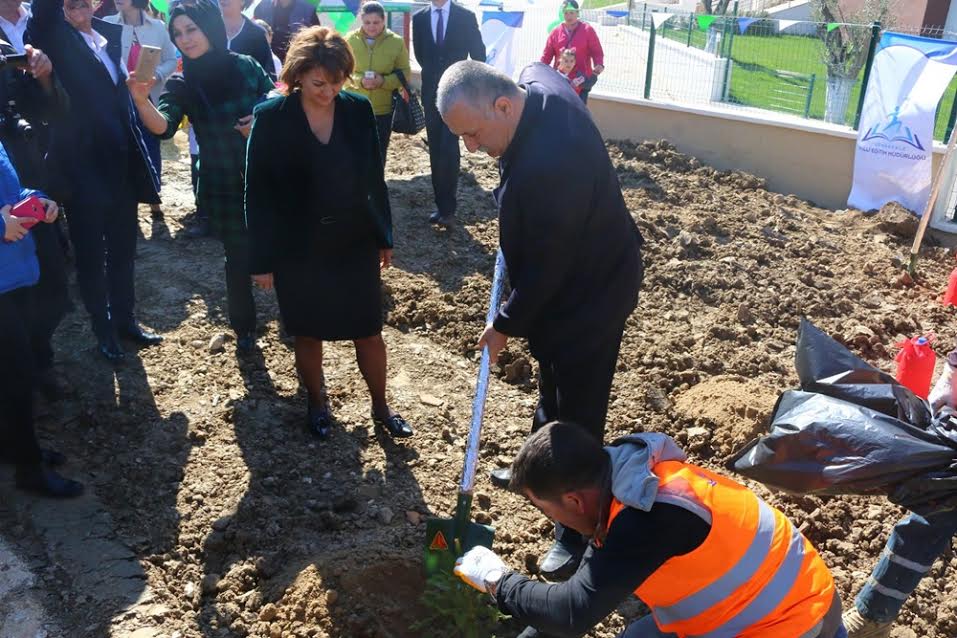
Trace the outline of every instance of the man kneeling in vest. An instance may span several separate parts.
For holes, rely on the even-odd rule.
[[[673,440],[662,434],[633,434],[604,449],[580,427],[557,421],[538,430],[527,440],[512,465],[511,489],[526,496],[544,514],[592,539],[576,574],[567,582],[554,584],[533,581],[508,569],[502,560],[486,547],[475,547],[456,562],[455,573],[473,587],[493,594],[501,611],[530,625],[520,637],[582,636],[633,593],[651,608],[651,614],[628,626],[622,638],[698,637],[719,638],[842,638],[841,603],[830,572],[812,545],[785,516],[740,484],[689,463]]]

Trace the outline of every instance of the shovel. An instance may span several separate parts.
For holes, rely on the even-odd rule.
[[[494,532],[492,527],[472,522],[470,513],[472,502],[481,432],[491,364],[487,346],[482,352],[463,470],[455,511],[452,518],[431,518],[427,519],[425,563],[427,576],[443,572],[451,573],[456,559],[475,546],[492,547]],[[503,254],[499,251],[496,258],[487,323],[493,322],[500,304],[505,267]]]

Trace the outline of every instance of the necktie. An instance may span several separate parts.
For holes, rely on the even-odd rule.
[[[444,42],[444,28],[442,14],[442,9],[436,9],[438,17],[437,19],[436,34],[436,42],[437,46],[441,47]]]

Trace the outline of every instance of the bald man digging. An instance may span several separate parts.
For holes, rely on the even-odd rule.
[[[471,60],[455,63],[443,75],[438,85],[437,106],[450,131],[461,137],[470,152],[482,151],[499,160],[500,186],[493,191],[499,209],[500,245],[506,261],[512,294],[480,338],[479,347],[488,345],[493,363],[509,337],[525,337],[539,365],[539,402],[533,418],[532,432],[555,420],[576,423],[603,444],[608,400],[626,320],[636,306],[643,272],[640,250],[643,241],[625,204],[616,173],[599,132],[580,98],[558,72],[539,62],[524,68],[517,83],[491,66]],[[553,580],[564,580],[574,573],[587,545],[582,535],[556,524],[556,542],[540,564],[540,573]],[[504,468],[492,471],[492,483],[507,488],[511,472]]]

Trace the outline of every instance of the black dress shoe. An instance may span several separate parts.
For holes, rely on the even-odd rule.
[[[79,496],[83,493],[84,487],[81,483],[65,478],[53,470],[40,466],[31,466],[29,467],[18,467],[15,478],[17,488],[51,498],[71,498]]]
[[[489,475],[492,485],[501,489],[509,489],[511,480],[511,470],[510,466],[505,468],[497,468],[490,471]]]
[[[322,440],[329,438],[334,424],[334,421],[328,408],[317,408],[310,406],[307,413],[308,429]]]
[[[52,450],[40,448],[41,461],[45,466],[52,467],[57,467],[66,463],[66,456],[59,452]],[[0,463],[9,465],[16,464],[17,460],[10,456],[8,452],[5,450],[0,453]]]
[[[577,533],[569,530],[553,544],[542,560],[539,566],[539,573],[549,581],[564,581],[571,577],[576,571],[587,547],[587,542]]]
[[[236,348],[239,353],[249,353],[256,349],[257,339],[255,332],[248,332],[246,333],[238,334],[236,341]]]
[[[383,419],[376,417],[373,413],[372,417],[374,425],[385,428],[393,438],[407,438],[413,436],[414,432],[410,425],[398,414],[392,414],[387,418]]]
[[[204,217],[198,217],[195,224],[186,230],[186,235],[191,238],[203,238],[211,236],[208,218]]]
[[[162,342],[164,338],[160,335],[144,329],[135,322],[124,327],[119,331],[120,336],[140,345],[147,346],[151,346],[156,345]]]
[[[451,225],[453,220],[453,215],[442,215],[439,211],[435,211],[430,215],[429,220],[430,223],[442,226],[447,227]]]
[[[125,357],[125,353],[123,350],[113,337],[111,337],[98,343],[98,353],[110,363],[120,363]]]

